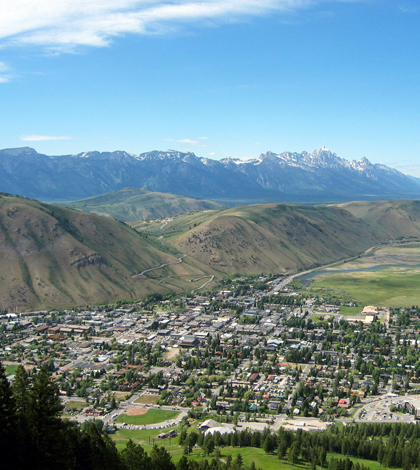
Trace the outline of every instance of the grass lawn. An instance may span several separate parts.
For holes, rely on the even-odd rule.
[[[79,410],[84,408],[88,405],[87,404],[84,400],[84,402],[78,401],[69,401],[69,402],[65,404],[65,406],[74,410]]]
[[[241,454],[245,466],[249,466],[253,460],[257,468],[262,468],[265,470],[289,470],[303,468],[309,468],[305,461],[300,461],[294,466],[286,460],[279,461],[276,454],[266,454],[261,448],[243,447],[221,447],[221,460],[225,460],[229,454],[234,460],[239,452]],[[135,443],[139,443],[144,447],[146,451],[150,451],[153,443],[159,446],[164,446],[171,455],[175,463],[183,456],[183,450],[178,444],[178,437],[167,439],[157,439],[162,430],[152,430],[138,431],[134,430],[120,429],[116,434],[111,436],[115,442],[117,449],[121,451],[125,446],[126,442],[130,439]],[[385,467],[381,467],[378,462],[349,457],[354,462],[358,462],[373,470],[390,470]],[[192,460],[212,459],[214,455],[206,456],[202,456],[203,451],[199,446],[192,451],[189,457]],[[327,461],[332,458],[345,459],[346,457],[339,454],[327,453]],[[164,430],[177,429],[181,429],[174,427]],[[316,467],[320,470],[322,467]]]
[[[314,278],[314,287],[327,287],[344,291],[352,297],[361,302],[368,305],[385,306],[405,306],[418,305],[420,302],[420,294],[418,287],[420,280],[420,272],[415,268],[385,268],[374,272],[370,271],[349,273],[347,274],[335,274],[324,275],[319,278]]]
[[[6,375],[6,376],[10,375],[14,375],[15,374],[18,367],[18,365],[7,365],[6,367],[5,365]]]
[[[136,399],[134,403],[143,404],[156,404],[159,400],[161,396],[159,395],[143,395]]]
[[[130,394],[129,392],[113,391],[112,393],[117,401],[125,400],[127,396],[131,395]]]
[[[225,460],[225,458],[230,454],[234,460],[239,452],[243,458],[244,466],[249,466],[253,460],[257,468],[261,468],[265,470],[290,470],[298,468],[310,468],[306,461],[298,461],[294,466],[286,460],[279,460],[276,454],[266,454],[262,449],[246,447],[240,448],[226,447],[221,449],[221,459]],[[374,461],[360,459],[349,457],[353,462],[358,462],[366,466],[372,470],[389,470],[385,467],[381,467],[379,463]],[[194,450],[190,457],[191,459],[198,460],[209,457],[201,457],[202,450],[199,448]],[[331,457],[345,459],[346,457],[338,454],[328,453],[327,456],[327,460],[331,460]],[[317,469],[322,469],[318,465]],[[175,454],[173,458],[175,459]]]
[[[138,425],[142,425],[160,423],[167,420],[174,419],[181,413],[178,411],[167,410],[155,409],[149,409],[146,414],[134,416],[130,416],[125,414],[122,414],[117,417],[116,421],[120,423],[124,422],[128,424]]]
[[[340,309],[340,314],[347,316],[358,315],[362,313],[363,307],[357,307],[341,306]]]
[[[381,466],[379,462],[374,461],[370,460],[361,459],[349,456],[350,460],[356,463],[357,462],[362,465],[367,466],[369,469],[374,470],[386,470],[389,468]],[[347,457],[340,454],[330,453],[329,452],[327,457],[329,461],[332,457],[339,459],[344,459]]]
[[[250,466],[253,460],[257,468],[261,468],[265,470],[291,470],[297,468],[308,468],[307,461],[298,461],[294,466],[286,460],[279,460],[276,454],[266,454],[262,449],[258,448],[245,447],[241,448],[225,447],[220,449],[221,451],[221,459],[225,460],[228,455],[231,455],[234,460],[239,452],[243,458],[244,466]],[[373,470],[390,470],[385,467],[381,467],[378,462],[349,457],[354,462],[358,462]],[[212,456],[208,457],[202,457],[201,455],[203,452],[201,448],[196,448],[189,457],[194,460],[199,460],[206,458],[211,460]],[[327,453],[327,460],[329,461],[331,457],[344,459],[347,458],[339,454]],[[183,455],[172,449],[173,460],[176,461]],[[322,469],[318,465],[317,469]]]
[[[325,319],[328,315],[329,318],[331,316],[327,313],[323,314],[314,314],[310,316],[311,320],[315,322],[318,321],[325,321]]]

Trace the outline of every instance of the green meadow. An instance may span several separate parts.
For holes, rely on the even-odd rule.
[[[145,425],[164,422],[164,421],[176,418],[180,413],[179,411],[166,410],[158,409],[149,409],[146,414],[134,416],[130,416],[125,414],[122,414],[117,417],[116,422],[120,423],[124,423],[136,425]]]
[[[9,365],[5,366],[5,368],[7,377],[9,375],[13,375],[15,374],[18,367],[18,365]]]
[[[303,468],[308,468],[308,463],[304,461],[300,461],[293,465],[286,460],[279,460],[276,454],[266,454],[263,449],[259,448],[245,447],[228,447],[220,447],[221,454],[220,459],[225,461],[227,456],[231,455],[234,460],[239,452],[241,454],[245,466],[250,466],[253,460],[257,468],[261,468],[265,470],[289,470]],[[157,437],[163,430],[149,430],[141,431],[121,429],[111,437],[115,442],[118,449],[121,450],[125,447],[126,442],[130,439],[134,442],[142,445],[146,451],[150,451],[151,447],[155,444],[159,446],[164,446],[171,455],[175,463],[183,456],[183,448],[178,445],[178,437],[161,439]],[[349,457],[354,462],[358,462],[373,470],[389,470],[385,467],[382,467],[378,462]],[[192,460],[213,459],[213,454],[205,456],[203,451],[199,446],[192,451],[189,457]],[[345,460],[345,456],[337,454],[330,453],[326,456],[329,461],[332,457]],[[176,428],[167,428],[165,432],[170,430]]]
[[[315,287],[326,287],[346,292],[350,296],[357,301],[366,305],[389,306],[393,307],[417,305],[420,303],[420,292],[418,289],[420,282],[420,273],[417,268],[396,268],[386,268],[373,271],[367,271],[331,274],[324,274],[321,276],[315,277],[311,286]],[[343,315],[350,314],[342,310]]]

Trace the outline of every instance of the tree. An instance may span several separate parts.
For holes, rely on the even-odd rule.
[[[299,446],[297,442],[295,440],[290,447],[289,449],[288,456],[289,461],[292,462],[293,465],[295,465],[298,459],[300,452]]]
[[[243,459],[241,454],[239,453],[238,453],[234,462],[233,466],[235,470],[239,470],[242,469]]]
[[[60,436],[64,426],[60,417],[63,406],[61,405],[58,386],[52,382],[48,373],[45,369],[41,369],[31,380],[31,388],[28,395],[28,426],[30,431],[35,452],[35,463],[37,462],[39,468],[49,469],[57,467],[57,460],[61,458],[60,453],[65,452],[61,445]]]
[[[178,470],[190,470],[190,466],[187,458],[184,454],[178,462],[176,468]],[[145,468],[147,468],[146,466]]]
[[[126,447],[121,451],[121,458],[123,463],[128,470],[134,470],[150,468],[151,464],[151,459],[144,450],[142,446],[138,444],[134,444],[131,439],[126,443]]]
[[[263,443],[262,447],[264,451],[264,452],[268,454],[273,452],[275,449],[275,442],[272,436],[270,434],[268,435],[267,435]]]
[[[16,445],[16,424],[15,403],[12,394],[12,390],[7,378],[5,369],[0,362],[0,446],[0,453],[2,461],[2,468],[7,469],[11,469],[16,468],[16,461],[13,450]]]
[[[327,454],[326,450],[324,446],[322,446],[317,449],[318,464],[322,467],[324,466],[326,462]]]
[[[31,384],[27,373],[22,365],[19,365],[16,371],[12,387],[13,398],[15,403],[16,419],[16,430],[17,440],[20,451],[16,457],[17,458],[16,467],[20,466],[22,468],[31,468],[30,463],[34,458],[35,452],[32,440],[32,435],[30,431],[29,421],[30,405],[30,398]]]
[[[176,470],[176,465],[172,462],[171,457],[167,450],[162,446],[158,448],[155,444],[150,452],[151,464],[150,469],[157,470]]]

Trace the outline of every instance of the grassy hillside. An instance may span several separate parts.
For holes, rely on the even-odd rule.
[[[373,202],[359,201],[342,204],[336,206],[348,211],[368,224],[379,235],[385,239],[404,237],[418,237],[420,232],[420,200],[411,200],[403,201],[377,201]]]
[[[202,287],[208,275],[217,276],[205,289],[211,288],[223,275],[241,273],[293,273],[355,256],[372,247],[399,237],[420,237],[420,201],[357,202],[334,206],[311,206],[266,204],[181,214],[162,220],[131,223],[141,234],[129,226],[111,219],[3,194],[0,198],[0,255],[3,262],[0,266],[0,308],[17,309],[70,306],[139,298],[151,292],[184,292]],[[187,255],[179,262],[179,254]]]
[[[127,222],[145,219],[154,219],[163,218],[181,213],[193,211],[199,211],[211,209],[220,209],[226,207],[216,202],[168,193],[155,192],[141,188],[126,188],[116,192],[108,193],[74,202],[62,204],[67,207],[85,212],[111,217]]]
[[[16,309],[70,306],[139,298],[151,292],[185,291],[196,286],[188,280],[204,274],[202,270],[190,265],[187,260],[181,263],[169,265],[132,279],[132,274],[167,263],[177,263],[177,258],[158,243],[115,220],[75,211],[22,198],[0,195],[0,254],[2,261],[0,265],[0,308]]]
[[[341,208],[321,206],[317,207],[274,204],[263,204],[210,212],[198,215],[174,217],[168,224],[136,223],[134,227],[153,233],[160,233],[163,240],[181,252],[185,253],[199,261],[227,274],[240,273],[272,272],[276,273],[297,271],[325,264],[359,254],[371,246],[383,240],[366,223]]]

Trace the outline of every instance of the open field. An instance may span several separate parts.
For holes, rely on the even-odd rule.
[[[175,361],[177,357],[180,353],[180,349],[178,348],[170,348],[165,354],[165,358],[169,360]]]
[[[234,460],[239,452],[243,459],[244,465],[249,466],[253,460],[257,468],[262,468],[265,470],[289,470],[303,468],[308,468],[307,462],[300,461],[294,466],[286,460],[279,461],[276,454],[266,454],[261,448],[243,447],[221,447],[221,459],[224,461],[229,454]],[[145,450],[149,451],[154,443],[160,446],[164,446],[171,455],[174,461],[177,462],[183,454],[183,450],[178,444],[178,437],[170,439],[158,439],[157,436],[161,431],[152,430],[148,431],[120,430],[111,438],[115,441],[118,450],[122,450],[129,439],[144,446]],[[358,462],[373,470],[387,470],[386,466],[382,468],[378,462],[349,457],[354,462]],[[199,446],[192,451],[189,457],[192,460],[212,459],[212,455],[204,457],[201,455],[203,451]],[[337,454],[327,453],[327,460],[333,458],[344,459],[347,457]]]
[[[140,416],[146,414],[148,411],[148,409],[143,407],[131,407],[126,410],[126,415],[131,416]]]
[[[417,289],[420,282],[420,269],[410,270],[406,268],[386,268],[373,272],[369,271],[345,274],[345,273],[324,275],[314,280],[314,286],[321,286],[344,291],[350,295],[358,302],[380,306],[405,306],[418,305],[420,302],[420,293]]]
[[[86,407],[87,407],[87,403],[84,401],[70,401],[65,404],[65,407],[67,407],[73,410],[80,410]]]
[[[112,392],[113,395],[117,401],[125,400],[130,394],[129,392],[113,391],[115,392]]]
[[[179,432],[179,428],[175,426],[176,427],[165,428],[165,430],[141,430],[119,429],[116,434],[110,435],[116,444],[118,450],[122,450],[130,438],[135,444],[141,444],[148,452],[155,442],[159,446],[163,445],[172,455],[175,460],[177,460],[182,456],[183,450],[178,444],[178,437],[162,439],[158,439],[158,435],[163,432],[168,432],[173,429],[177,429]]]
[[[134,403],[139,404],[156,404],[159,400],[161,396],[159,395],[141,395],[140,397],[136,399]]]
[[[344,263],[312,275],[309,290],[315,291],[319,288],[328,289],[340,295],[347,295],[356,301],[366,305],[370,304],[380,306],[408,306],[420,304],[420,294],[417,289],[420,282],[420,244],[415,244],[398,246],[389,246],[373,250],[355,262]],[[344,315],[350,315],[360,313],[356,307],[342,307],[340,312]]]
[[[355,307],[341,306],[340,309],[340,314],[344,315],[345,316],[349,316],[358,315],[362,313],[363,307]]]
[[[18,367],[18,365],[9,365],[5,366],[5,368],[7,377],[9,375],[13,375],[15,374]]]
[[[117,417],[116,422],[120,423],[124,422],[128,424],[139,425],[144,425],[149,424],[160,423],[167,420],[174,419],[181,413],[178,411],[167,410],[155,409],[149,409],[146,414],[134,416],[130,416],[126,414],[122,414]]]

